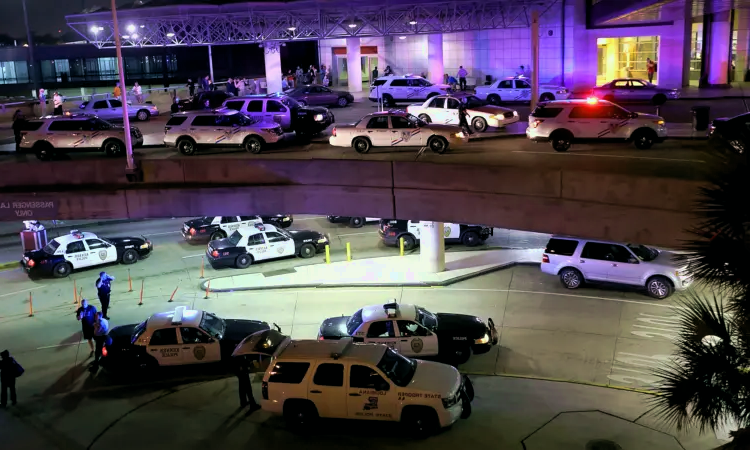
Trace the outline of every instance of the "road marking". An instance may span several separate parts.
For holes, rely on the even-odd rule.
[[[46,285],[41,285],[43,286],[39,286],[32,288],[26,289],[10,293],[0,295],[0,298],[15,295],[21,293],[30,291],[46,287]]]
[[[371,231],[373,232],[365,232],[355,233],[341,234],[337,235],[340,237],[347,236],[361,235],[370,234],[376,234],[379,232],[375,231]]]
[[[36,350],[46,349],[63,347],[68,346],[73,346],[82,344],[85,341],[79,341],[81,342],[72,343],[60,344],[56,345],[46,346],[36,348]]]
[[[544,154],[547,155],[559,155],[580,156],[601,157],[618,158],[648,160],[656,160],[676,162],[706,163],[702,160],[684,159],[666,158],[652,157],[632,156],[610,155],[587,154],[583,153],[566,153],[558,152],[554,153],[550,152],[521,151],[512,151],[512,153]]]
[[[181,231],[169,231],[171,232],[154,233],[148,234],[143,235],[145,236],[157,236],[170,234],[181,233]]]
[[[182,257],[182,259],[197,257],[201,257],[205,255],[204,253],[200,254],[192,255]]]

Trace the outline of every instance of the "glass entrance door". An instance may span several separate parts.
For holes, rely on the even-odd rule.
[[[336,71],[334,75],[336,78],[336,82],[338,86],[348,86],[348,70],[347,59],[345,55],[336,55],[336,66],[335,64]],[[372,72],[378,65],[378,57],[371,55],[365,55],[361,57],[361,71],[363,84],[369,84]]]

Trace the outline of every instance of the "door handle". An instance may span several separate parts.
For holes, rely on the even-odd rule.
[[[612,266],[614,267],[618,267],[616,263],[613,263]]]
[[[310,393],[319,394],[323,392],[319,390],[311,390]]]
[[[393,133],[398,133],[398,131],[390,131]]]
[[[408,339],[402,339],[401,342],[408,342]]]
[[[356,397],[356,396],[360,396],[360,394],[356,393],[349,393],[349,396]]]
[[[188,350],[191,348],[189,347],[183,347],[182,349]]]
[[[152,349],[149,351],[153,352],[157,352],[157,350],[156,349]]]
[[[579,261],[581,264],[585,263],[585,260],[582,259]]]
[[[600,121],[600,123],[605,123],[605,124],[610,122],[606,121]]]

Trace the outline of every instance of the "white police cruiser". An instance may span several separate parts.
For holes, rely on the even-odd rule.
[[[400,239],[403,238],[404,242],[404,248],[408,250],[414,248],[419,244],[422,226],[420,221],[389,219],[381,219],[379,226],[379,235],[384,244],[388,246],[400,246]],[[444,226],[444,235],[446,243],[459,243],[466,246],[471,247],[480,245],[494,233],[494,228],[478,225],[445,223]]]
[[[660,116],[629,111],[613,103],[593,98],[556,101],[540,103],[529,116],[529,125],[525,133],[529,139],[536,142],[549,141],[554,149],[559,152],[567,151],[573,142],[596,141],[632,141],[637,149],[647,149],[667,138],[667,130],[664,119]]]
[[[434,96],[439,95],[446,94],[452,91],[450,86],[445,84],[433,84],[419,76],[410,75],[398,76],[393,75],[389,76],[380,77],[371,84],[369,95],[369,100],[376,102],[381,99],[385,105],[389,106],[394,105],[399,102],[411,102],[421,100],[423,101]]]
[[[484,86],[477,86],[475,89],[475,95],[482,100],[486,100],[493,105],[497,105],[503,102],[530,102],[531,98],[531,88],[530,81],[526,78],[522,76],[516,76],[494,81],[492,84]],[[539,101],[563,100],[570,97],[571,93],[568,89],[562,86],[541,84],[539,87]]]
[[[406,356],[421,358],[437,358],[444,362],[459,364],[465,363],[471,355],[485,353],[498,343],[498,333],[491,317],[485,322],[477,316],[448,313],[433,313],[419,306],[410,304],[399,304],[394,301],[390,303],[363,307],[350,316],[344,316],[329,318],[322,322],[317,338],[335,340],[353,336],[355,342],[376,343],[383,344]]]
[[[329,243],[329,238],[319,232],[310,230],[297,230],[287,231],[273,226],[255,222],[254,226],[238,229],[226,238],[212,241],[208,244],[206,253],[209,261],[213,267],[223,267],[232,266],[243,269],[258,261],[281,258],[298,256],[302,258],[310,258],[325,248]]]
[[[223,319],[206,311],[188,309],[183,305],[173,311],[157,313],[140,323],[124,325],[112,328],[108,335],[111,340],[103,354],[102,364],[106,369],[125,371],[162,366],[201,364],[231,361],[232,350],[247,336],[257,332],[270,329],[268,323],[256,320]]]
[[[30,276],[38,274],[45,275],[51,275],[57,278],[66,277],[74,270],[99,266],[112,263],[132,264],[143,258],[149,256],[153,249],[152,243],[144,237],[130,237],[108,238],[99,237],[94,233],[72,230],[70,234],[61,236],[49,241],[45,247],[39,250],[25,252],[21,264]]]
[[[181,232],[184,239],[190,242],[222,239],[233,233],[237,229],[254,225],[258,223],[264,223],[273,225],[282,228],[287,228],[293,224],[293,216],[279,214],[271,216],[250,215],[244,216],[206,216],[189,220],[183,223]]]
[[[471,381],[452,366],[435,362],[410,359],[382,345],[354,343],[351,339],[333,341],[293,340],[271,329],[245,338],[233,353],[234,357],[250,359],[263,358],[268,367],[263,375],[261,405],[263,410],[276,415],[282,415],[290,426],[297,427],[310,426],[317,418],[333,418],[401,422],[408,427],[411,434],[427,436],[470,416],[474,390]]]

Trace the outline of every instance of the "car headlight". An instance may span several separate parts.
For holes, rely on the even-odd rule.
[[[513,116],[516,117],[518,116],[518,112],[514,110],[513,112]]]
[[[323,114],[317,114],[314,116],[314,120],[317,121],[323,121],[325,117]]]
[[[568,90],[566,89],[561,89],[556,92],[558,94],[564,94],[568,93]]]
[[[146,249],[150,246],[149,245],[148,243],[143,243],[145,244],[141,244],[140,247],[142,249]]]
[[[326,238],[322,238],[317,241],[319,243],[327,243],[327,239]]]
[[[460,133],[456,133],[455,132],[454,137],[461,139],[463,139],[465,136],[463,132],[458,132]]]
[[[665,125],[665,121],[663,120],[657,120],[659,121],[655,121],[653,122],[659,126],[663,126]]]
[[[481,338],[475,340],[475,344],[485,344],[489,342],[490,338],[488,334],[486,332],[485,335]]]
[[[457,392],[456,394],[449,398],[443,398],[442,401],[443,404],[446,409],[451,407],[458,403],[460,399],[460,394]]]

